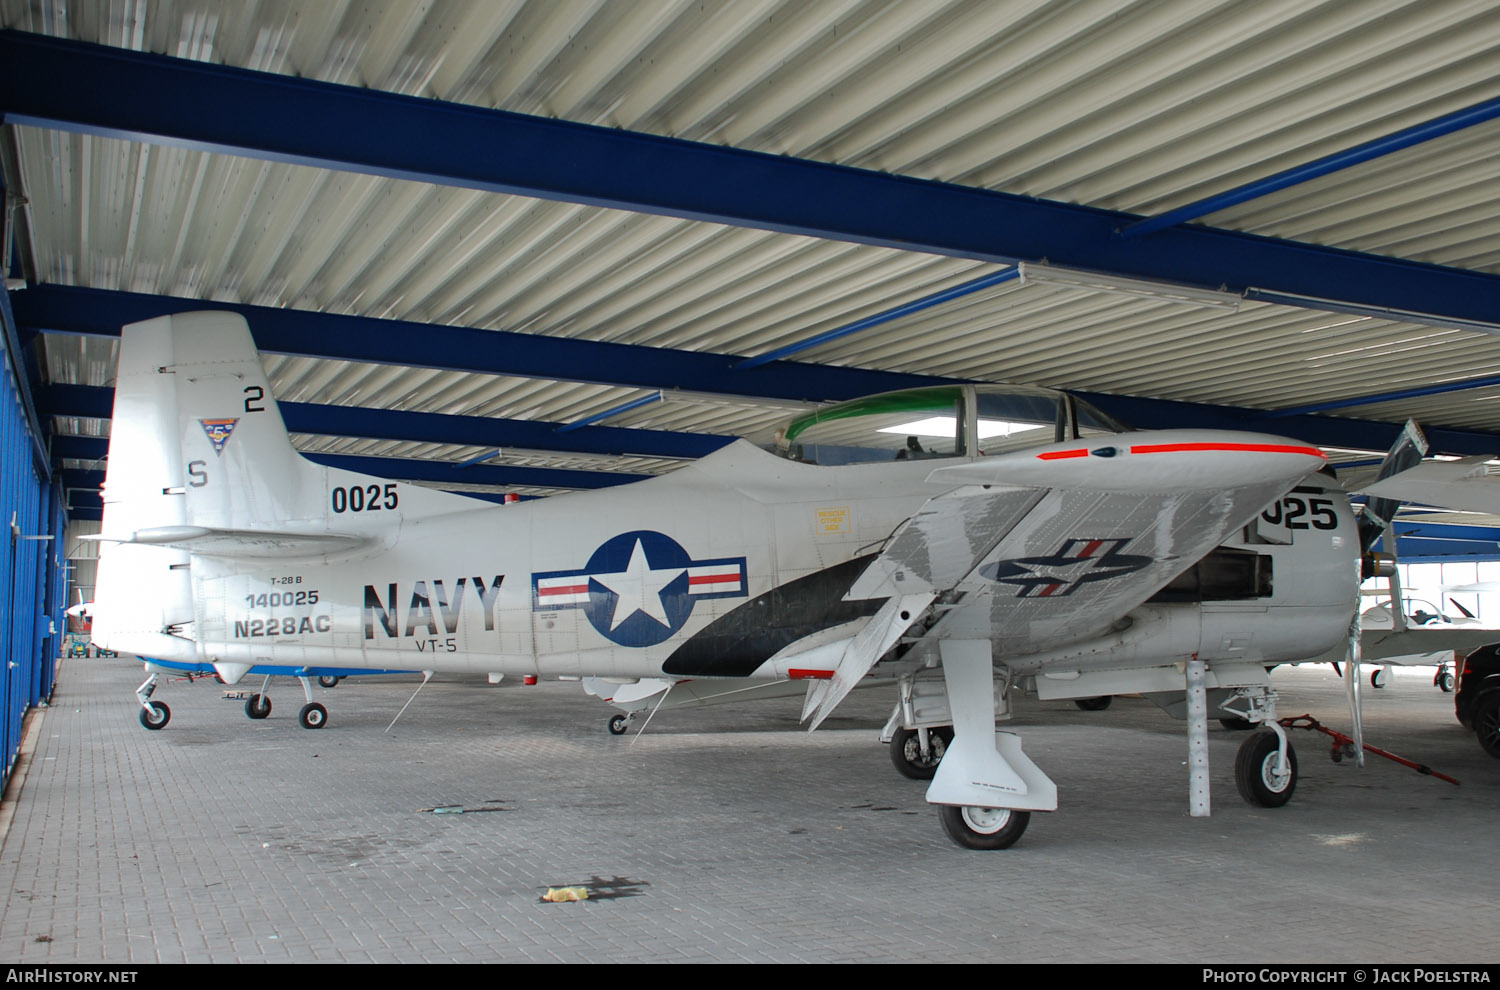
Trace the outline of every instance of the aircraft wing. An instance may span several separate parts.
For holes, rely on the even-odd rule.
[[[1025,656],[1094,638],[1112,630],[1129,612],[1201,558],[1323,461],[1320,450],[1272,437],[1173,431],[1113,437],[1092,449],[1076,442],[940,468],[927,480],[956,487],[929,500],[892,538],[850,589],[846,599],[884,598],[900,616],[918,616],[933,602],[941,618],[927,636],[991,641],[995,655]],[[835,677],[809,692],[808,714],[821,719],[907,628],[908,622],[891,634],[871,639],[866,650],[850,643],[837,660]]]
[[[1485,465],[1490,458],[1487,454],[1451,461],[1428,461],[1374,483],[1362,486],[1360,490],[1369,495],[1469,511],[1500,514],[1500,478],[1487,476]]]
[[[1140,435],[1103,453],[1066,448],[1044,450],[1029,463],[1009,463],[1011,455],[936,470],[929,480],[971,482],[929,501],[896,535],[850,591],[851,599],[931,590],[953,606],[943,620],[943,635],[991,639],[997,654],[1024,655],[1084,640],[1106,632],[1131,610],[1201,558],[1322,461],[1317,449],[1272,438],[1235,435],[1233,440],[1174,434]]]

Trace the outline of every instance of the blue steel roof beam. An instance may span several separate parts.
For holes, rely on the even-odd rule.
[[[36,285],[14,296],[18,323],[46,332],[118,337],[120,326],[160,316],[194,310],[229,310],[246,317],[259,350],[288,355],[652,389],[669,389],[805,401],[838,400],[947,380],[925,376],[781,361],[743,373],[732,370],[740,356],[447,326],[55,285]]]
[[[651,394],[622,403],[577,421],[561,425],[556,427],[556,432],[563,433],[575,431],[636,409],[662,401],[664,397],[662,392],[658,390]]]
[[[1490,544],[1493,547],[1500,548],[1500,528],[1455,524],[1397,521],[1396,526],[1398,540],[1406,538],[1417,539],[1472,541]]]
[[[527,467],[475,467],[460,472],[454,464],[410,459],[318,454],[311,454],[308,459],[327,466],[381,477],[459,485],[468,484],[574,489],[595,489],[647,479],[649,475]],[[105,481],[105,472],[98,470],[69,470],[61,471],[64,487],[97,490]]]
[[[1261,410],[1097,393],[1074,391],[1074,395],[1084,399],[1123,422],[1139,429],[1169,429],[1189,427],[1207,429],[1266,431],[1265,412]],[[1375,450],[1387,450],[1405,424],[1312,415],[1299,415],[1276,420],[1273,432],[1324,447]],[[1500,453],[1500,434],[1423,426],[1435,453],[1470,455]]]
[[[1264,416],[1271,419],[1375,404],[1379,403],[1500,385],[1500,376],[1489,376],[1482,378],[1470,379],[1403,390],[1331,401],[1266,412]]]
[[[289,431],[294,433],[495,448],[499,447],[572,453],[696,459],[731,442],[735,438],[716,434],[692,434],[646,429],[594,426],[558,435],[558,423],[287,402],[278,404]],[[43,414],[106,419],[112,416],[113,388],[62,384],[47,386],[39,395]]]
[[[1398,538],[1398,557],[1402,563],[1433,563],[1467,561],[1483,561],[1500,560],[1500,547],[1493,543],[1465,541],[1413,538]]]
[[[282,403],[283,414],[293,431],[321,435],[348,435],[379,439],[394,439],[592,453],[631,453],[646,456],[675,456],[637,443],[661,431],[595,426],[560,435],[555,423],[446,416],[350,407]],[[1263,410],[1076,391],[1072,392],[1123,422],[1139,429],[1194,428],[1264,431]],[[1321,446],[1378,450],[1388,449],[1405,424],[1318,416],[1293,416],[1276,421],[1275,432]],[[53,384],[40,394],[41,411],[46,415],[109,418],[112,408],[112,388]],[[1436,452],[1461,455],[1500,453],[1500,434],[1429,426],[1423,428]],[[733,439],[725,436],[661,433],[683,445],[676,456],[700,457]],[[490,432],[462,433],[467,420]],[[598,436],[600,446],[575,446],[575,439],[592,442]],[[942,379],[918,379],[916,384],[938,384]],[[698,445],[696,454],[685,449],[689,443]]]
[[[1123,241],[1113,232],[1141,218],[1130,214],[776,155],[449,103],[11,31],[0,32],[0,113],[5,121],[222,153],[820,237],[1006,264],[1027,261],[1242,293],[1253,290],[1490,325],[1500,276],[1191,225],[1161,230],[1155,237]]]
[[[458,464],[408,459],[310,453],[305,456],[316,463],[345,470],[384,477],[452,485],[474,484],[573,489],[596,489],[648,479],[651,475],[545,468],[478,465],[460,469]]]
[[[1406,148],[1500,117],[1500,98],[1489,100],[1316,160],[1194,202],[1159,215],[1129,224],[1119,230],[1117,237],[1128,239],[1150,234],[1304,182],[1373,160]]]
[[[1020,268],[1011,267],[886,310],[871,316],[782,347],[761,355],[743,360],[734,365],[736,371],[760,366],[800,352],[927,309],[942,305],[953,300],[1019,278]]]
[[[299,355],[497,374],[530,374],[554,380],[577,380],[582,368],[621,378],[620,370],[629,364],[634,382],[607,382],[783,398],[840,400],[902,388],[940,384],[957,380],[781,361],[739,377],[731,369],[735,356],[457,328],[99,290],[43,285],[30,288],[15,297],[19,320],[46,332],[117,336],[121,325],[190,309],[228,309],[245,315],[258,342],[295,346]],[[1094,393],[1079,393],[1122,421],[1144,429],[1197,425],[1230,429],[1263,430],[1265,411]],[[1277,431],[1319,445],[1380,450],[1387,449],[1402,425],[1317,416],[1292,416],[1277,420]],[[1461,454],[1500,452],[1500,434],[1435,429],[1428,432],[1442,453]],[[474,445],[589,451],[560,445],[558,433],[551,442],[512,442],[488,433]],[[109,408],[90,413],[83,406],[53,403],[49,414],[109,417]],[[351,410],[347,415],[420,415],[341,407],[319,407]],[[617,430],[633,436],[646,431],[590,426],[587,430]],[[302,432],[337,434],[337,430],[308,429]],[[434,442],[457,442],[450,436],[438,436]],[[625,452],[648,454],[647,450],[621,449]],[[550,433],[559,424],[544,424]]]

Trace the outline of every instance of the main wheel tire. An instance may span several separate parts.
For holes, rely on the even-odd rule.
[[[333,688],[337,686],[341,679],[340,677],[331,675],[323,675],[318,677],[318,682],[321,687],[326,688]]]
[[[147,730],[159,730],[165,727],[170,720],[171,715],[169,707],[165,703],[159,702],[149,702],[140,709],[139,718],[141,723]]]
[[[299,722],[305,729],[318,729],[324,727],[327,722],[327,710],[323,705],[313,702],[303,706],[299,713]]]
[[[246,702],[245,711],[248,718],[258,720],[267,718],[271,712],[272,707],[269,697],[261,694],[252,694]]]
[[[1500,693],[1494,693],[1480,700],[1475,710],[1473,723],[1477,739],[1485,752],[1492,757],[1500,759]]]
[[[890,756],[897,771],[907,778],[917,780],[933,780],[937,767],[954,735],[952,728],[944,726],[928,729],[929,743],[929,754],[925,760],[921,755],[919,733],[914,729],[898,729],[890,742]]]
[[[1276,768],[1279,745],[1277,734],[1270,730],[1262,730],[1245,739],[1238,752],[1235,765],[1236,782],[1242,796],[1250,804],[1265,807],[1279,807],[1285,805],[1292,797],[1297,782],[1297,762],[1295,751],[1289,741],[1287,748],[1287,773],[1277,775]]]
[[[1372,688],[1377,689],[1384,689],[1389,682],[1389,671],[1383,668],[1371,672],[1370,681]]]
[[[954,842],[966,848],[984,850],[994,850],[1008,848],[1019,840],[1029,823],[1030,813],[1026,811],[962,806],[939,806],[939,816],[945,830]]]
[[[616,714],[608,721],[608,731],[614,735],[623,735],[627,730],[630,719],[626,714]]]
[[[1099,697],[1075,699],[1075,706],[1081,710],[1088,711],[1103,711],[1110,707],[1113,699],[1112,696],[1099,696]]]
[[[1450,671],[1442,671],[1437,675],[1436,682],[1436,686],[1444,693],[1453,693],[1455,686],[1455,679],[1454,674]]]

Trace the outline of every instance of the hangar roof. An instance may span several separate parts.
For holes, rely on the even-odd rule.
[[[307,453],[378,458],[375,472],[463,489],[543,493],[667,470],[730,436],[763,432],[803,404],[942,377],[1084,389],[1109,412],[1140,425],[1240,425],[1360,450],[1381,450],[1407,416],[1417,416],[1450,452],[1500,452],[1500,75],[1500,8],[1486,1],[930,0],[495,0],[369,3],[0,0],[0,152],[11,215],[4,267],[29,287],[8,293],[17,333],[36,350],[34,397],[69,471],[98,469],[118,325],[148,315],[218,303],[246,311],[299,445]]]

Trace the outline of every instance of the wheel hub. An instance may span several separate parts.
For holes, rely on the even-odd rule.
[[[1279,753],[1274,751],[1267,756],[1262,765],[1262,781],[1268,789],[1274,792],[1279,792],[1285,789],[1291,779],[1289,762],[1285,770],[1278,772]]]
[[[1011,809],[965,806],[962,810],[962,816],[966,825],[976,833],[985,834],[993,834],[1004,828],[1011,816]]]

